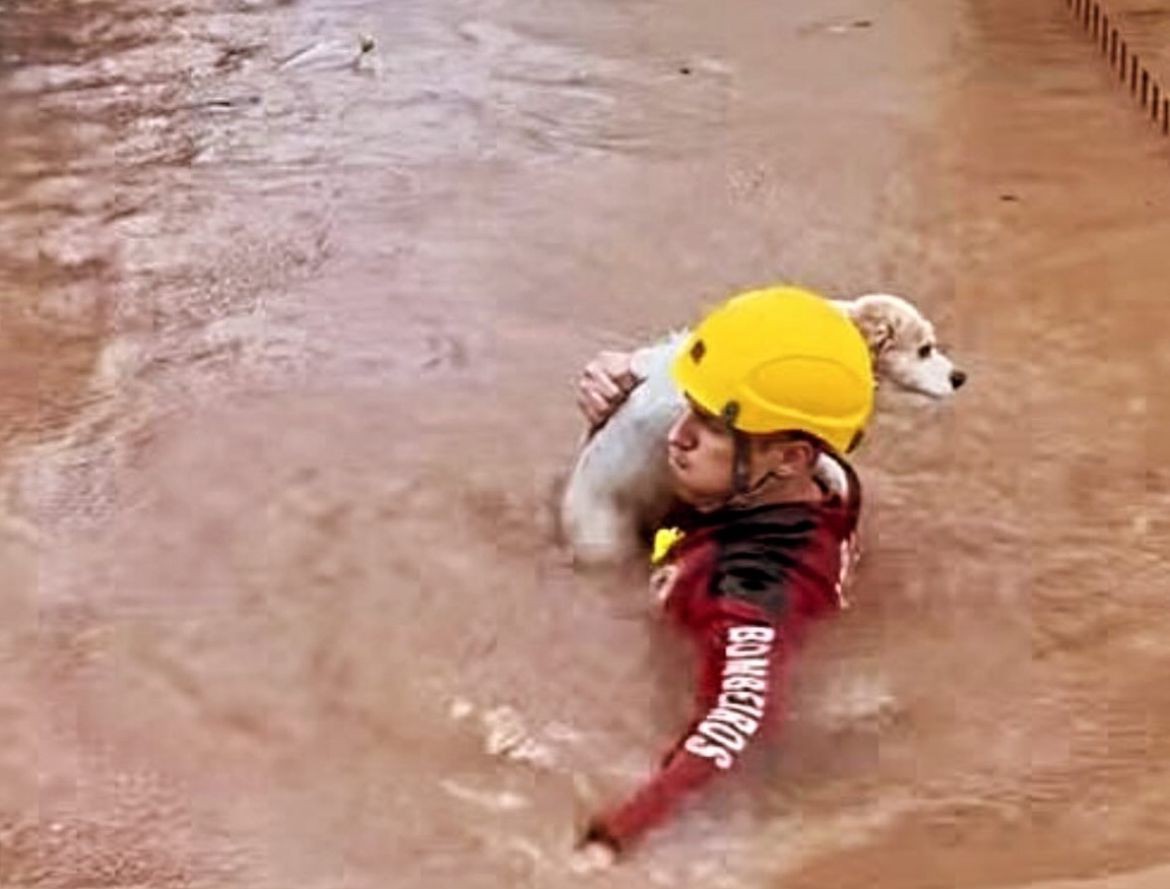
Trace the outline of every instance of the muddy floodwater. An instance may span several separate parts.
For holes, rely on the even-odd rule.
[[[743,2],[546,0],[12,0],[0,27],[0,886],[405,889],[605,886],[722,889],[1165,889],[1170,875],[1170,141],[1138,110],[1060,0],[747,0]],[[867,488],[866,551],[850,611],[815,634],[796,673],[783,736],[603,876],[571,874],[567,852],[586,815],[636,784],[687,720],[691,677],[685,644],[655,619],[638,576],[577,576],[556,545],[549,504],[581,432],[570,383],[596,349],[636,344],[686,322],[732,289],[786,278],[838,295],[902,292],[926,311],[970,382],[945,405],[883,390],[878,419],[856,463]],[[1116,2],[1113,17],[1170,85],[1170,4]]]

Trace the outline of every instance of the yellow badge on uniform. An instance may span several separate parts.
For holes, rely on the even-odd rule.
[[[665,527],[657,530],[654,537],[652,551],[650,560],[652,565],[659,565],[663,563],[677,543],[684,537],[685,533],[676,527]]]

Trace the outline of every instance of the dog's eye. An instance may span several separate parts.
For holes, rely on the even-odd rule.
[[[918,349],[918,356],[922,359],[927,359],[933,354],[933,345],[929,344],[925,344]]]

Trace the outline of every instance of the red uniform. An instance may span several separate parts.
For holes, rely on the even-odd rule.
[[[829,495],[820,503],[787,503],[690,516],[684,536],[673,546],[652,580],[663,591],[665,612],[693,638],[699,658],[696,715],[664,759],[659,771],[625,803],[593,820],[585,839],[606,842],[619,850],[669,814],[687,792],[734,765],[765,722],[779,716],[786,667],[810,620],[839,610],[843,606],[842,585],[853,560],[853,546],[860,505],[860,488],[853,470],[842,461],[849,492]]]

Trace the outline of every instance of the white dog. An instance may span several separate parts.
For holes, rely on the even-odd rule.
[[[632,354],[632,373],[641,381],[608,419],[587,436],[568,482],[561,505],[561,528],[578,564],[599,564],[620,561],[638,552],[640,533],[655,527],[670,508],[672,496],[665,444],[669,429],[686,403],[669,375],[670,364],[688,334],[684,330]],[[898,296],[872,293],[851,301],[833,301],[858,327],[869,346],[877,379],[935,398],[946,398],[962,385],[967,377],[936,346],[934,328],[910,302]]]

